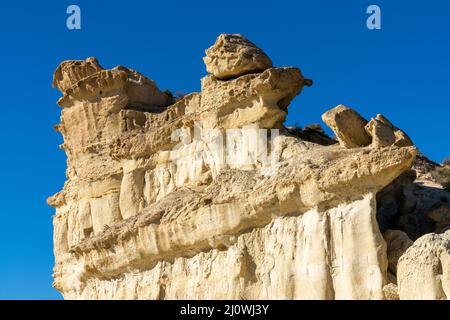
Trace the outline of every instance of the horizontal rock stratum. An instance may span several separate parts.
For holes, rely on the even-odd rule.
[[[57,103],[62,107],[60,124],[55,127],[64,137],[61,147],[67,154],[67,179],[62,190],[47,200],[57,210],[54,219],[54,286],[67,299],[380,299],[449,298],[449,234],[429,234],[414,242],[401,229],[381,234],[379,211],[397,200],[389,198],[389,188],[404,188],[399,179],[409,172],[415,162],[417,151],[410,138],[380,114],[368,121],[351,109],[341,105],[324,114],[323,119],[336,134],[337,140],[329,137],[316,125],[304,129],[284,127],[290,101],[313,83],[294,67],[273,67],[271,60],[262,50],[242,36],[223,34],[206,52],[205,63],[209,74],[202,79],[200,92],[176,98],[169,92],[160,91],[155,82],[137,72],[121,66],[107,70],[93,57],[83,61],[64,61],[56,70],[53,83],[64,95]],[[395,226],[385,210],[384,215],[388,227]],[[440,264],[444,273],[435,268]]]

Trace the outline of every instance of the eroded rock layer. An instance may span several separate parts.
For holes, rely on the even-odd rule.
[[[55,287],[68,299],[373,299],[412,298],[410,263],[402,254],[415,254],[407,234],[386,233],[387,245],[377,223],[377,194],[410,169],[416,156],[416,149],[405,134],[380,115],[369,122],[347,107],[341,106],[324,115],[324,119],[335,132],[340,143],[330,138],[316,125],[303,130],[283,127],[290,101],[312,82],[296,68],[276,68],[261,50],[240,35],[221,35],[212,48],[208,49],[205,61],[211,74],[203,78],[201,92],[189,94],[177,100],[168,92],[161,92],[153,81],[135,71],[122,67],[106,70],[93,57],[83,61],[67,61],[58,66],[53,83],[64,95],[58,102],[62,108],[61,123],[56,127],[64,137],[62,148],[67,153],[67,180],[62,190],[47,200],[57,210],[54,217]],[[397,290],[397,270],[403,277]],[[427,296],[442,298],[441,293]]]

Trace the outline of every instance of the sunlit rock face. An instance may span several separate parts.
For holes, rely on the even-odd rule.
[[[315,127],[303,131],[283,127],[290,101],[313,82],[304,78],[299,68],[274,68],[269,58],[255,45],[239,35],[221,35],[207,54],[205,61],[211,73],[202,79],[202,91],[176,99],[168,92],[162,92],[153,81],[135,71],[122,67],[104,70],[95,58],[63,62],[55,73],[54,84],[64,95],[57,103],[62,107],[61,123],[55,127],[64,137],[61,147],[67,154],[67,180],[62,190],[47,200],[57,210],[54,217],[55,287],[68,299],[381,299],[398,297],[397,279],[387,267],[400,261],[397,269],[404,274],[412,262],[398,257],[403,251],[388,261],[388,247],[380,231],[377,221],[377,194],[412,166],[417,151],[407,136],[381,116],[369,122],[350,109],[354,130],[348,131],[343,120],[336,121],[336,113],[325,118],[338,137],[339,143]],[[415,298],[408,276],[401,284],[400,297]]]
[[[206,55],[203,59],[205,63],[207,71],[215,77],[219,79],[226,79],[238,77],[244,74],[261,72],[271,67],[272,67],[272,62],[268,56],[259,48],[243,36],[238,34],[222,34],[217,39],[214,45],[206,50]]]

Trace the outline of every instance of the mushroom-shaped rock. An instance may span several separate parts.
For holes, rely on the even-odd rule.
[[[237,34],[221,34],[217,39],[214,45],[206,50],[206,55],[203,59],[207,68],[207,72],[212,74],[219,79],[226,79],[238,77],[245,74],[260,72],[272,67],[272,62],[268,56],[251,42],[241,35]]]
[[[399,261],[397,275],[400,299],[404,300],[415,299],[425,300],[432,299],[450,299],[450,230],[442,234],[427,234],[418,239],[414,243],[401,257]]]
[[[365,126],[366,131],[372,138],[372,146],[377,148],[384,147],[393,145],[399,147],[412,146],[413,144],[410,138],[401,130],[395,127],[387,118],[380,114],[379,114],[374,118],[372,118],[370,122]]]
[[[363,118],[355,111],[343,105],[339,105],[323,114],[322,119],[330,129],[332,129],[341,145],[347,148],[363,147],[370,144],[371,140],[365,129],[367,122],[368,121]]]
[[[58,67],[54,74],[53,79],[53,87],[57,87],[63,93],[79,81],[96,73],[103,69],[96,58],[91,57],[84,60],[71,60],[63,61]]]

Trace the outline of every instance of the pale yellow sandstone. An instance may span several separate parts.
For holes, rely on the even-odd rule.
[[[417,153],[416,147],[392,144],[383,148],[369,144],[371,140],[364,128],[367,122],[350,109],[342,107],[343,119],[335,111],[329,122],[342,143],[325,146],[298,138],[283,127],[290,101],[310,83],[297,68],[273,68],[260,52],[246,42],[232,44],[232,51],[213,51],[219,61],[229,61],[226,70],[233,70],[233,79],[221,80],[212,74],[203,78],[201,92],[189,94],[176,101],[167,93],[161,92],[153,81],[130,69],[119,67],[109,70],[95,69],[94,59],[84,64],[67,62],[57,69],[57,86],[64,93],[59,103],[62,107],[61,123],[57,128],[65,138],[62,147],[67,155],[67,180],[62,190],[47,201],[57,210],[54,217],[55,287],[68,299],[376,299],[395,298],[396,291],[388,277],[388,249],[376,222],[376,194],[411,166]],[[274,130],[271,145],[266,150],[263,136],[253,134],[256,129]],[[251,60],[234,60],[236,52],[251,54]],[[221,155],[218,141],[227,146],[227,155]],[[351,131],[343,128],[349,118]]]
[[[418,239],[414,243],[401,257],[398,264],[398,270],[397,274],[400,300],[421,300],[450,299],[450,230],[441,234],[427,234]]]
[[[398,289],[397,285],[393,284],[394,283],[390,283],[383,287],[383,291],[385,299],[388,300],[399,300]]]
[[[364,147],[371,143],[371,139],[365,130],[365,126],[368,122],[355,111],[343,105],[339,105],[323,114],[322,119],[334,132],[339,142],[343,147],[348,148]]]
[[[401,130],[397,128],[387,119],[383,115],[379,114],[374,118],[372,118],[370,122],[365,126],[366,131],[372,138],[372,145],[375,147],[383,147],[387,146],[394,145],[401,147],[408,146],[412,146],[413,144],[410,138]]]
[[[56,87],[63,92],[67,90],[79,81],[99,71],[103,70],[99,63],[97,59],[92,57],[85,60],[70,60],[62,62],[58,67],[54,74],[53,81],[53,86]]]
[[[268,56],[251,42],[241,35],[237,34],[221,34],[217,39],[213,46],[206,50],[206,57],[203,58],[208,72],[218,79],[226,79],[238,77],[244,74],[260,72],[272,67],[272,62]]]

